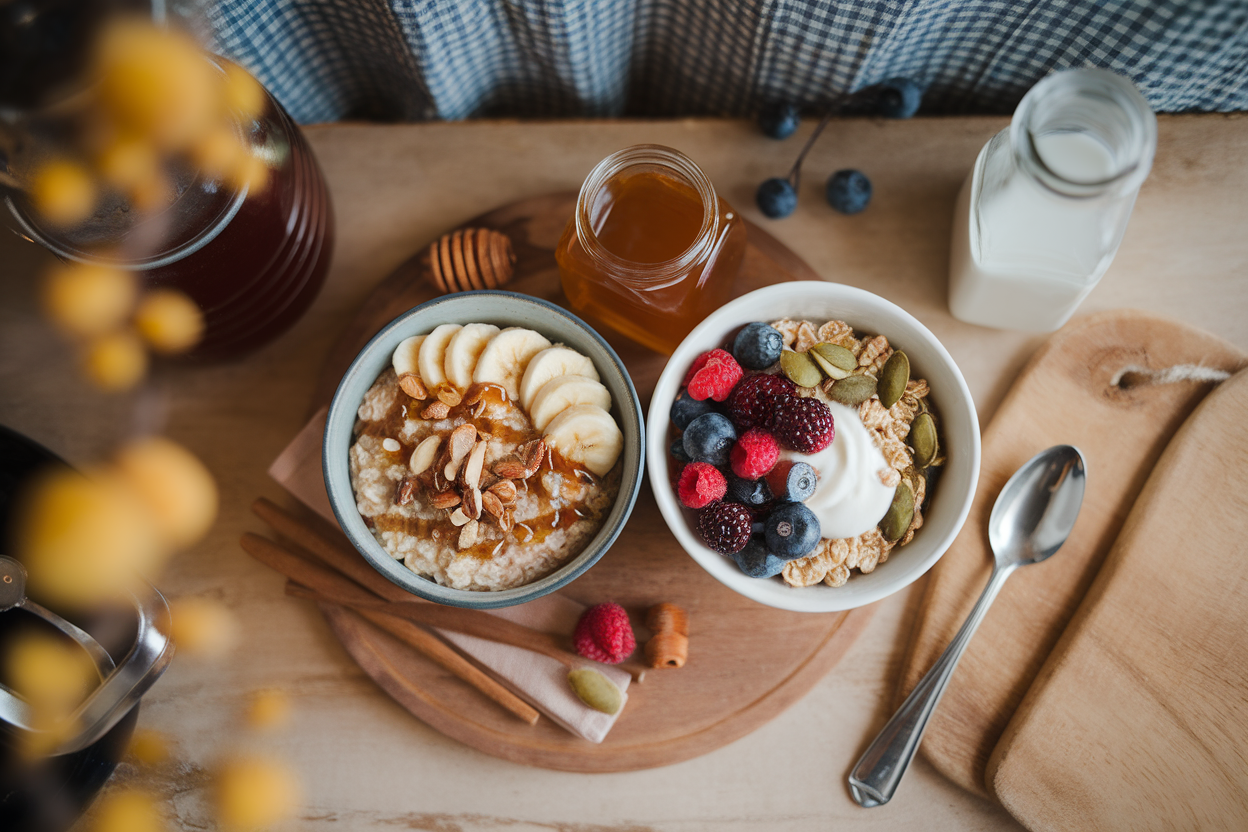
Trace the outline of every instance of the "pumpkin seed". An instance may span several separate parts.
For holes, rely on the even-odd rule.
[[[617,715],[623,704],[622,693],[618,686],[597,670],[586,667],[570,670],[567,678],[570,685],[578,697],[589,707],[609,715]]]
[[[930,413],[925,412],[919,414],[912,423],[909,435],[910,444],[914,450],[914,463],[917,468],[924,469],[931,465],[937,455],[938,449],[938,438],[934,419]]]
[[[857,359],[851,351],[839,345],[824,342],[813,346],[809,351],[810,356],[829,378],[840,379],[847,377],[858,365]]]
[[[897,487],[891,504],[883,519],[879,523],[880,530],[887,541],[894,541],[900,539],[908,530],[914,515],[914,495],[909,485],[902,481]]]
[[[815,386],[821,381],[823,377],[819,369],[808,354],[785,349],[781,354],[781,367],[785,376],[798,386],[810,388]]]
[[[904,352],[899,350],[894,352],[886,362],[881,370],[878,391],[881,404],[887,408],[891,408],[903,395],[910,377],[910,367],[908,358]]]
[[[877,386],[876,380],[872,376],[865,374],[855,374],[834,382],[824,388],[829,398],[839,403],[856,408],[875,394]]]

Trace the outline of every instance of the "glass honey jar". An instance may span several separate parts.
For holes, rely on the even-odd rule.
[[[574,216],[569,222],[555,251],[563,290],[576,313],[606,325],[656,351],[670,354],[695,325],[731,297],[734,280],[746,251],[746,228],[739,214],[717,193],[703,172],[685,154],[660,145],[638,145],[616,152],[598,163],[580,189]]]

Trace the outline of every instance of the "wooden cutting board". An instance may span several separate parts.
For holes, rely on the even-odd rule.
[[[1242,372],[1212,392],[1171,441],[1156,466],[1081,606],[1028,692],[989,761],[987,782],[1003,805],[1030,830],[1248,830],[1248,492],[1248,372]]]
[[[936,768],[965,789],[986,796],[985,769],[992,750],[1091,583],[1155,463],[1171,437],[1213,385],[1195,381],[1156,382],[1149,374],[1184,365],[1233,371],[1248,363],[1244,354],[1216,337],[1173,321],[1128,310],[1117,310],[1077,320],[1050,338],[1025,367],[985,431],[979,489],[962,533],[930,574],[901,676],[898,703],[914,686],[957,632],[988,580],[992,561],[986,530],[990,509],[1007,478],[1032,455],[1054,444],[1072,444],[1080,448],[1088,462],[1088,483],[1080,516],[1066,545],[1050,560],[1018,571],[1005,586],[960,662],[941,703],[930,722],[921,747]]]
[[[743,598],[714,580],[684,552],[666,527],[647,483],[623,532],[601,561],[560,592],[587,605],[613,599],[625,607],[638,630],[639,645],[649,634],[640,624],[648,607],[663,600],[683,606],[690,614],[689,660],[682,669],[648,670],[643,681],[630,686],[628,705],[603,743],[597,745],[569,734],[545,718],[529,727],[396,640],[355,615],[330,606],[321,607],[337,637],[359,665],[403,707],[439,731],[494,756],[535,766],[572,771],[623,771],[666,765],[712,751],[753,731],[802,697],[835,665],[869,620],[872,607],[821,616],[776,610]],[[461,226],[494,228],[510,235],[517,254],[516,277],[505,288],[565,305],[552,252],[576,202],[575,191],[531,198],[499,208]],[[373,334],[401,312],[438,295],[422,277],[419,252],[382,282],[347,327],[321,374],[313,410],[328,402],[347,366]],[[734,293],[740,294],[786,279],[820,279],[802,260],[761,229],[747,222],[749,245]],[[666,358],[599,328],[627,366],[645,409]]]

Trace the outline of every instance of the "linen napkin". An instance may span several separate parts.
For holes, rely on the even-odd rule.
[[[558,660],[521,648],[463,634],[434,629],[439,635],[510,683],[517,693],[561,727],[592,742],[601,743],[623,709],[613,716],[590,708],[580,701],[567,682],[567,668]],[[328,408],[322,407],[269,467],[269,474],[291,494],[338,528],[325,488],[321,463],[321,449]],[[524,604],[488,612],[534,629],[557,633],[571,633],[584,609],[583,605],[559,594],[551,594]],[[626,706],[630,674],[618,668],[585,660],[620,688]]]

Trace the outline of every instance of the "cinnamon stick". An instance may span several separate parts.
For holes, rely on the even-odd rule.
[[[410,622],[372,610],[358,611],[375,624],[391,633],[430,659],[475,688],[510,712],[531,725],[538,719],[539,713],[513,693],[473,665],[468,660],[430,633]],[[360,587],[325,567],[294,554],[263,537],[247,532],[240,541],[242,548],[258,560],[283,574],[296,580],[358,597],[365,601],[371,601],[375,598]]]

